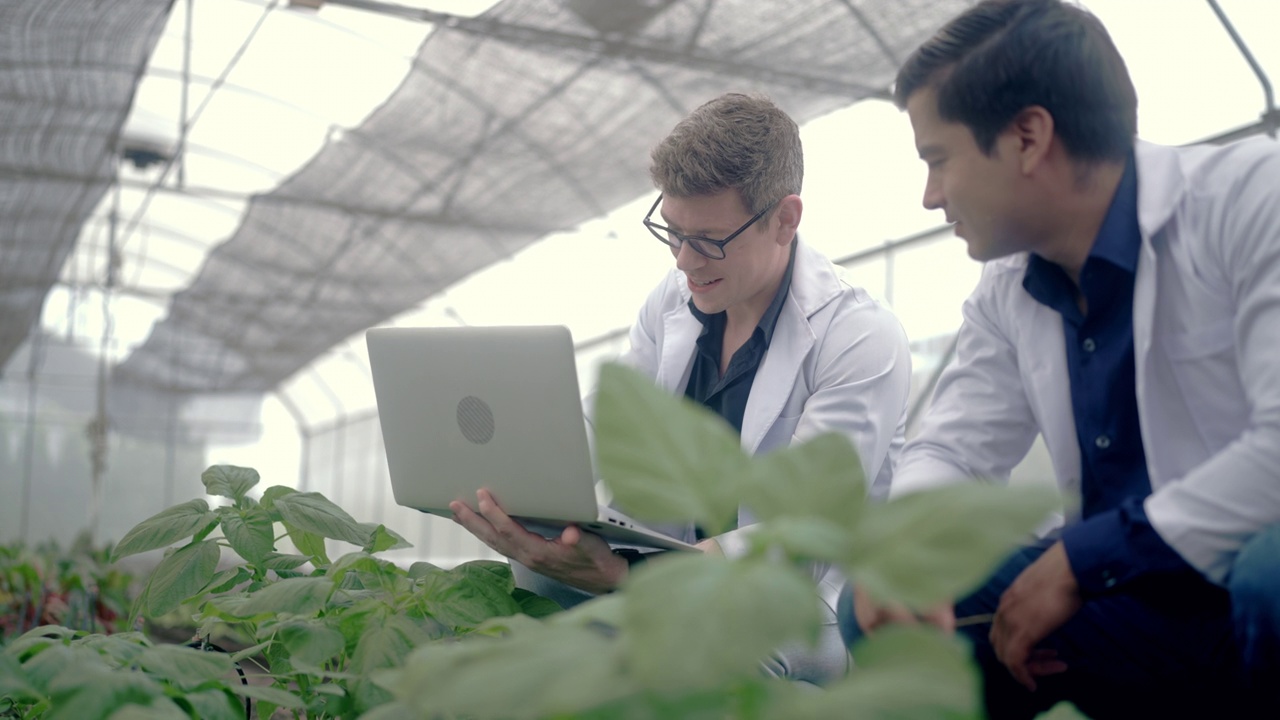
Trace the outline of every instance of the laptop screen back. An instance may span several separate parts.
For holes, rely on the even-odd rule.
[[[456,499],[475,507],[475,490],[486,486],[510,516],[575,522],[595,521],[597,505],[571,335],[563,326],[518,327],[376,328],[365,333],[392,486],[397,504],[448,517],[448,503]]]

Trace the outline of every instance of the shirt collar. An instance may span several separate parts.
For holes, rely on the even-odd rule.
[[[761,318],[757,326],[757,330],[761,331],[766,345],[771,342],[773,332],[789,291],[792,279],[795,262],[798,237],[791,242],[789,261],[780,284],[770,304]],[[691,298],[687,304],[690,311],[706,329],[712,328],[714,322],[723,320],[724,312],[718,313],[712,315],[704,313],[698,309]]]
[[[1089,257],[1105,260],[1131,273],[1135,274],[1141,245],[1141,233],[1138,221],[1138,205],[1137,182],[1134,158],[1131,151],[1127,159],[1123,175],[1090,252]]]
[[[1108,263],[1135,275],[1141,246],[1141,232],[1138,220],[1138,185],[1134,155],[1130,152],[1120,181],[1086,260],[1086,264],[1097,259]],[[1064,280],[1069,287],[1070,283],[1065,276],[1059,278],[1062,269],[1032,252],[1028,260],[1023,286],[1042,303],[1052,305],[1047,296],[1068,291],[1060,287]]]

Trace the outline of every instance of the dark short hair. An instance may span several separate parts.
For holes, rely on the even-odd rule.
[[[756,94],[727,93],[705,103],[679,122],[651,152],[650,175],[655,186],[665,195],[679,197],[708,195],[731,189],[737,190],[748,211],[756,214],[785,196],[800,193],[803,179],[803,151],[797,123],[767,97]]]
[[[913,94],[927,86],[936,89],[939,116],[946,121],[962,123],[970,129],[980,149],[990,155],[996,138],[1024,108],[1039,105],[1054,117],[1055,131],[1072,157],[1083,160],[1122,160],[1131,151],[1136,133],[1136,94],[1124,62],[1101,22],[1085,9],[1056,0],[985,0],[952,20],[912,54],[898,72],[895,87],[895,103],[902,109]]]

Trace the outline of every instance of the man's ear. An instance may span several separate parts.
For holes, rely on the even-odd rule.
[[[780,222],[776,238],[779,245],[788,245],[793,240],[802,216],[803,204],[800,196],[794,194],[781,198],[775,211],[776,216]]]
[[[1020,168],[1024,174],[1030,174],[1040,166],[1048,156],[1056,140],[1054,117],[1045,107],[1033,105],[1025,108],[1016,115],[1010,124],[1007,132],[1011,134],[1019,161]]]

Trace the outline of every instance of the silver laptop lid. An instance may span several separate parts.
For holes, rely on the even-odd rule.
[[[487,486],[505,511],[512,516],[587,523],[597,519],[597,503],[570,331],[562,326],[516,327],[382,328],[368,330],[366,337],[377,403],[394,495],[398,504],[449,517],[448,503],[456,499],[475,507],[475,490]]]

